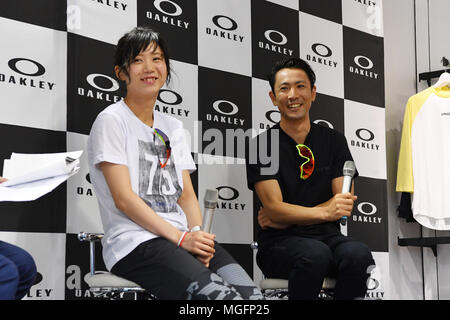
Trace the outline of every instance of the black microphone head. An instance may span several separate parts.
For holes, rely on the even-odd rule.
[[[344,176],[348,176],[353,177],[355,173],[356,169],[355,165],[353,161],[346,161],[344,164],[343,170],[343,174]]]
[[[212,208],[210,209],[216,208],[217,203],[218,199],[218,190],[216,189],[206,189],[204,200],[205,208]]]

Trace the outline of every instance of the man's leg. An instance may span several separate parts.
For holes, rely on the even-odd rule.
[[[329,241],[330,248],[332,249],[334,258],[336,265],[336,276],[335,299],[338,300],[349,300],[357,298],[364,298],[367,290],[367,281],[370,274],[370,267],[375,265],[371,252],[367,245],[359,241],[354,240],[348,237],[336,236]]]
[[[319,240],[295,236],[291,236],[275,240],[271,246],[264,248],[258,250],[257,258],[258,264],[266,277],[289,279],[289,299],[294,300],[314,300],[318,298],[323,282],[324,277],[328,274],[332,265],[333,259],[332,253],[328,246]]]

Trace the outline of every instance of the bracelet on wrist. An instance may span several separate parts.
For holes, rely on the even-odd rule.
[[[194,226],[194,227],[190,229],[190,232],[194,232],[202,230],[200,229],[202,228],[198,225]]]
[[[187,234],[187,231],[184,231],[180,237],[179,241],[178,239],[177,247],[181,247],[182,244]]]

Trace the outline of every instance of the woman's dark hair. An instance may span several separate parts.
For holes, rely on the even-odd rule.
[[[114,64],[120,68],[120,72],[123,72],[129,78],[129,74],[128,72],[130,64],[139,53],[147,48],[149,44],[153,42],[157,45],[155,48],[159,47],[163,53],[167,71],[167,75],[166,84],[170,82],[171,75],[170,58],[166,43],[159,33],[148,27],[142,26],[144,27],[136,27],[121,37],[118,42],[115,54]]]
[[[278,71],[285,68],[289,68],[300,69],[304,71],[307,75],[310,81],[311,89],[313,88],[315,83],[316,79],[315,73],[307,62],[299,58],[286,58],[286,59],[276,62],[271,72],[267,77],[273,94],[275,94],[274,86],[275,82],[275,77]]]

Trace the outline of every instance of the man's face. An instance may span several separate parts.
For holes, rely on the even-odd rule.
[[[316,95],[316,87],[311,88],[311,84],[306,72],[301,69],[295,68],[285,68],[280,70],[276,73],[274,87],[275,93],[271,91],[269,94],[272,101],[273,105],[277,106],[281,114],[281,119],[292,120],[302,120],[307,119],[309,122],[309,112],[312,103],[315,99]]]

